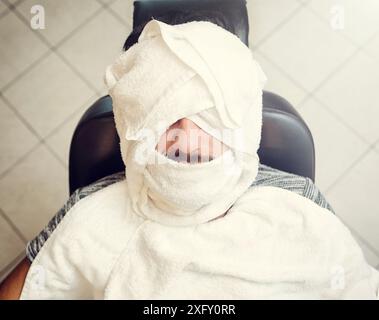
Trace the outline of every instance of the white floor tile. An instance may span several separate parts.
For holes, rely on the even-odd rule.
[[[93,0],[66,0],[62,1],[42,0],[26,0],[17,6],[17,10],[28,20],[32,19],[31,8],[37,4],[43,6],[45,13],[45,29],[39,29],[34,32],[38,32],[45,37],[52,45],[56,44],[77,27],[85,20],[92,15],[95,11],[101,7],[101,4]]]
[[[31,29],[26,26],[13,12],[8,12],[5,16],[0,19],[0,46],[0,89],[4,87],[18,76],[23,71],[45,53],[48,49],[34,33]]]
[[[59,58],[56,54],[52,53],[45,59],[26,74],[7,90],[3,94],[42,137],[47,135],[60,124],[71,115],[91,97],[95,93]]]
[[[282,96],[292,104],[296,108],[298,107],[300,102],[304,99],[307,94],[303,89],[298,86],[290,79],[285,75],[276,67],[271,63],[257,50],[252,54],[255,58],[260,64],[268,79],[266,85],[267,86],[263,89],[273,92]]]
[[[0,215],[0,242],[1,246],[0,255],[0,271],[4,269],[8,264],[12,262],[12,260],[16,258],[25,247],[25,245],[23,242],[8,224],[6,220]]]
[[[1,138],[0,149],[0,174],[1,174],[13,165],[16,161],[30,150],[39,142],[35,135],[25,126],[11,109],[10,110],[2,100],[0,100],[0,134]]]
[[[107,11],[104,11],[95,19],[90,22],[77,33],[69,40],[63,44],[59,50],[99,91],[106,92],[106,90],[103,79],[106,67],[114,62],[121,52],[124,43],[131,30],[130,28],[123,24]]]
[[[379,154],[374,151],[371,151],[356,165],[334,186],[328,191],[327,196],[336,211],[337,215],[348,225],[350,226],[368,242],[373,247],[379,251],[379,213],[377,185],[379,180],[379,172],[378,168],[379,158]]]
[[[117,15],[132,29],[133,23],[133,10],[134,12],[133,0],[117,0],[110,5],[110,9]]]
[[[328,188],[356,160],[368,149],[369,145],[365,143],[341,123],[322,106],[314,100],[310,98],[300,109],[300,113],[306,122],[310,129],[314,140],[316,153],[316,183],[324,193]]]
[[[346,39],[330,30],[327,24],[323,22],[308,9],[304,8],[297,13],[290,21],[285,24],[266,41],[259,47],[260,51],[288,74],[298,83],[304,88],[309,91],[313,91],[330,73],[355,52],[356,48]]]
[[[342,118],[371,144],[379,138],[379,127],[378,123],[379,113],[378,94],[379,72],[379,62],[372,59],[364,53],[358,53],[346,66],[327,81],[315,94],[321,101]]]
[[[42,145],[35,150],[21,163],[16,166],[4,177],[0,181],[0,206],[6,214],[29,241],[32,238],[46,225],[49,220],[64,203],[68,197],[68,176],[67,171],[59,161],[51,155],[52,154]]]
[[[375,0],[366,0],[362,1],[354,0],[340,0],[336,1],[326,0],[311,0],[308,5],[321,16],[328,21],[330,28],[343,33],[358,45],[362,45],[379,30],[379,1]]]
[[[256,46],[272,32],[292,13],[301,5],[297,0],[247,0],[247,7],[248,11],[250,28],[249,41],[249,46],[252,47]]]

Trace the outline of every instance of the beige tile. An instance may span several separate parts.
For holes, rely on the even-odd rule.
[[[300,109],[300,113],[306,122],[310,129],[314,140],[316,153],[316,183],[324,193],[333,182],[359,158],[369,146],[343,125],[322,106],[314,100],[308,100]]]
[[[0,174],[1,174],[13,165],[16,161],[30,150],[38,143],[38,139],[35,136],[19,119],[14,112],[5,105],[1,99],[0,101],[0,134],[1,138],[0,143]]]
[[[366,0],[362,1],[352,0],[340,0],[336,1],[324,0],[313,0],[308,3],[310,7],[328,22],[330,30],[336,30],[336,32],[341,32],[351,39],[355,43],[358,45],[362,45],[379,30],[379,1],[375,0]]]
[[[79,0],[81,1],[73,0],[55,1],[49,0],[24,0],[16,9],[29,21],[33,16],[30,12],[32,6],[37,5],[43,6],[45,11],[45,29],[40,29],[35,31],[46,37],[51,44],[55,45],[84,21],[98,10],[101,6],[97,1],[91,0]]]
[[[62,45],[59,50],[100,92],[105,92],[105,87],[103,78],[106,67],[114,61],[122,51],[123,45],[126,38],[130,33],[130,29],[124,25],[111,14],[107,11],[103,11],[102,13],[92,20],[69,40]]]
[[[133,4],[134,0],[116,0],[110,5],[110,9],[117,15],[121,18],[122,22],[123,20],[132,30],[133,22],[133,12],[134,8]]]
[[[283,97],[296,107],[298,107],[300,102],[304,99],[307,94],[304,90],[295,84],[275,66],[271,63],[257,50],[252,54],[255,58],[260,64],[268,79],[266,85],[265,90],[273,92],[282,96]]]
[[[378,121],[379,117],[378,98],[379,68],[379,62],[362,53],[358,53],[343,69],[338,72],[323,85],[315,94],[321,101],[342,118],[371,144],[379,138],[379,128]]]
[[[52,134],[45,140],[50,147],[59,157],[68,167],[69,154],[69,150],[72,137],[75,129],[80,119],[85,112],[97,99],[94,95],[81,107],[75,113],[72,117],[71,117]]]
[[[24,161],[16,166],[4,177],[0,181],[0,205],[2,209],[28,240],[35,236],[47,223],[49,220],[64,203],[68,197],[68,176],[67,171],[59,161],[48,151],[44,145],[40,145],[37,149],[32,152]]]
[[[297,83],[301,83],[304,88],[309,91],[313,90],[338,66],[350,56],[356,49],[349,41],[336,33],[330,31],[326,23],[322,22],[315,14],[305,7],[301,10],[287,23],[282,26],[278,31],[259,47],[260,51],[289,74]]]
[[[0,88],[2,88],[14,79],[23,71],[46,52],[48,49],[34,33],[31,29],[26,26],[13,12],[10,12],[0,19],[0,43],[2,44],[0,47]]]
[[[42,137],[47,135],[60,124],[71,115],[92,96],[94,92],[84,83],[56,54],[52,53],[45,59],[26,74],[12,86],[7,90],[3,94]]]
[[[370,244],[374,248],[379,252],[379,221],[378,190],[377,186],[379,179],[379,172],[378,168],[379,158],[379,154],[373,151],[371,151],[357,164],[334,186],[327,192],[327,196],[337,214],[346,224],[350,226]]]
[[[18,236],[12,229],[4,218],[0,214],[0,271],[2,270],[10,263],[24,250],[25,246],[23,242]]]
[[[247,0],[247,4],[249,19],[250,30],[249,39],[249,43],[250,47],[255,46],[272,32],[292,13],[301,5],[297,0],[283,0],[279,1],[275,0]]]

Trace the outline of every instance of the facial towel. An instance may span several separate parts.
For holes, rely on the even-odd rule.
[[[116,126],[120,139],[121,152],[126,168],[126,179],[92,194],[74,205],[39,252],[28,273],[21,297],[27,299],[230,299],[377,299],[379,295],[379,272],[368,264],[349,230],[338,217],[307,199],[289,191],[273,187],[248,188],[255,178],[259,159],[256,153],[259,147],[262,121],[262,90],[267,78],[247,47],[236,36],[209,22],[194,22],[173,26],[152,19],[145,27],[138,42],[107,68],[105,79],[113,100]],[[158,153],[155,146],[159,138],[171,124],[184,117],[191,119],[203,129],[231,148],[213,161],[196,164],[178,163]],[[156,158],[164,160],[162,164],[155,163]]]
[[[169,225],[185,226],[206,222],[226,212],[254,181],[258,170],[259,159],[257,153],[260,142],[262,122],[262,94],[266,76],[249,49],[237,36],[212,23],[204,21],[196,21],[173,26],[154,19],[144,27],[137,43],[119,57],[116,62],[107,68],[105,78],[113,103],[116,127],[120,138],[120,148],[126,168],[126,178],[129,182],[128,193],[134,211],[143,217]],[[221,170],[211,169],[216,162],[188,167],[184,165],[169,165],[148,170],[147,163],[154,155],[154,149],[160,137],[170,125],[182,118],[188,118],[205,131],[232,149],[233,153],[234,169],[229,171],[226,165]],[[178,198],[175,206],[167,201],[169,193],[171,200]],[[220,190],[217,194],[210,195],[210,190]],[[171,181],[165,183],[161,180],[169,176]],[[156,182],[152,180],[151,170],[155,173]],[[196,183],[188,175],[199,178]],[[182,205],[191,201],[191,207]]]

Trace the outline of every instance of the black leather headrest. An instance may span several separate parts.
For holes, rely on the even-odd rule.
[[[212,17],[212,22],[217,24],[236,35],[248,46],[249,28],[248,15],[246,5],[246,0],[140,0],[134,2],[133,27],[134,32],[125,45],[126,49],[136,42],[137,42],[139,33],[141,32],[145,24],[153,18],[172,25],[179,24],[191,21],[210,21],[207,17]]]

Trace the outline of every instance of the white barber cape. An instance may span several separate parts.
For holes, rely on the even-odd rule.
[[[349,231],[337,217],[304,197],[276,187],[250,187],[256,177],[259,161],[257,153],[260,144],[262,119],[262,91],[267,78],[247,47],[234,35],[210,22],[193,22],[172,26],[155,19],[146,24],[137,43],[119,57],[106,71],[105,80],[112,98],[116,127],[120,140],[121,153],[126,169],[126,179],[88,196],[75,204],[50,236],[31,265],[21,295],[22,299],[323,299],[378,299],[379,273],[367,263],[360,248]],[[177,120],[186,117],[230,148],[218,158],[199,164],[176,163],[172,159],[162,166],[148,161],[156,156],[155,146],[161,135]],[[230,159],[230,164],[223,168],[220,163]],[[220,129],[233,133],[229,135],[221,134]],[[150,141],[146,132],[155,132]]]
[[[42,248],[33,263],[26,279],[21,299],[374,299],[378,298],[379,273],[365,261],[362,251],[353,238],[350,232],[337,217],[308,199],[285,190],[273,187],[259,187],[248,190],[235,204],[224,217],[203,224],[184,227],[165,226],[153,221],[141,218],[130,209],[130,201],[124,196],[127,188],[125,180],[109,186],[87,197],[75,204]]]

